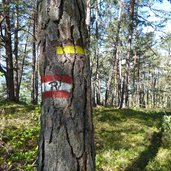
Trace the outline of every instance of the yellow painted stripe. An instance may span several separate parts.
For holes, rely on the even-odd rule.
[[[69,54],[76,54],[85,55],[85,51],[82,47],[78,46],[63,46],[65,47],[58,46],[56,50],[56,52],[58,55]]]

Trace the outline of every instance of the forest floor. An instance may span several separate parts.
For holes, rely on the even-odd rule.
[[[144,171],[142,170],[150,171],[171,171],[171,131],[168,122],[171,123],[171,118],[169,121],[169,117],[165,117],[166,113],[160,111],[144,110],[122,109],[122,110],[110,108],[99,107],[94,110],[95,143],[96,145],[96,171]],[[36,106],[19,104],[10,104],[0,104],[0,171],[32,171],[36,170],[35,166],[38,147],[37,146],[39,134],[39,118],[40,108]]]

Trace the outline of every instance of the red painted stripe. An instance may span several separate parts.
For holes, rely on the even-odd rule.
[[[70,94],[69,92],[61,90],[57,90],[59,91],[52,91],[42,92],[42,97],[43,99],[52,98],[69,98]]]
[[[71,84],[73,81],[72,77],[67,75],[45,75],[47,76],[42,75],[41,78],[41,82],[44,83],[45,82],[58,81]]]

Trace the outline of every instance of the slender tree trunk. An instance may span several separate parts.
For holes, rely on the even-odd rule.
[[[85,5],[83,0],[75,0],[71,1],[65,0],[58,1],[48,0],[39,1],[38,8],[38,18],[40,50],[40,70],[42,85],[42,99],[43,97],[41,116],[41,126],[38,161],[38,171],[95,171],[95,158],[92,117],[90,79],[90,74],[89,59],[85,52],[87,38],[87,34],[85,20]]]
[[[97,105],[96,100],[96,96],[95,85],[95,81],[93,79],[92,84],[92,101],[93,107],[96,107]]]
[[[129,88],[129,83],[130,67],[130,63],[131,47],[132,42],[133,28],[134,12],[134,10],[135,0],[131,0],[130,4],[129,19],[129,27],[128,42],[127,52],[126,65],[125,80],[125,103],[126,107],[129,107],[129,91],[128,86]]]
[[[121,93],[121,97],[119,109],[121,109],[123,107],[124,99],[124,95],[125,91],[124,93],[125,89],[125,77],[122,82],[122,88]]]
[[[19,43],[18,39],[18,35],[19,25],[18,18],[19,14],[18,1],[16,2],[15,13],[15,24],[14,39],[14,81],[15,97],[15,101],[18,102],[19,102],[19,82],[18,69],[19,71],[18,62],[18,43]]]
[[[146,99],[147,97],[146,103],[146,107],[149,108],[149,90],[147,90],[147,94]]]
[[[11,1],[7,0],[3,0],[3,5],[5,20],[5,42],[6,58],[6,82],[7,88],[8,100],[11,101],[15,101],[14,88],[14,80],[13,63],[12,50],[11,33],[11,27],[9,11],[9,2]]]
[[[105,106],[107,106],[108,94],[107,83],[108,83],[106,79],[106,85],[105,98]]]
[[[136,104],[139,108],[140,106],[139,100],[140,98],[140,75],[141,71],[139,70],[141,70],[140,61],[140,56],[138,57],[137,66],[137,81],[138,83],[136,87]]]
[[[99,70],[99,9],[98,4],[99,6],[99,0],[96,0],[95,4],[96,16],[96,48],[95,52],[96,60],[96,74],[95,72],[96,76],[95,75],[96,81],[95,79],[96,83],[96,88],[95,86],[96,94],[96,99],[97,105],[100,105],[101,103],[100,98],[101,100],[100,93],[101,95],[100,89],[100,85]]]
[[[119,52],[117,52],[116,63],[116,84],[117,82],[116,86],[116,90],[117,90],[115,95],[117,99],[117,103],[116,106],[119,107],[120,102],[121,88],[121,84],[120,69],[120,65]]]
[[[119,3],[120,6],[119,11],[118,18],[117,27],[116,36],[114,44],[113,58],[112,67],[109,73],[109,77],[107,85],[107,104],[111,104],[109,97],[110,97],[111,91],[111,85],[113,75],[114,77],[115,67],[116,64],[116,75],[118,75],[119,56],[118,49],[120,38],[120,34],[119,36],[120,32],[122,19],[124,4],[122,0],[120,0]],[[117,80],[119,84],[120,83],[120,79],[119,81],[117,76]],[[118,88],[120,88],[119,85]]]
[[[33,14],[33,35],[32,50],[32,58],[33,56],[32,61],[32,87],[31,94],[32,104],[37,104],[38,102],[38,78],[37,65],[36,46],[36,13],[34,9]]]
[[[135,39],[133,53],[134,53],[134,57],[133,72],[133,89],[132,98],[133,106],[137,105],[136,104],[136,101],[134,100],[136,95],[136,86],[138,85],[135,85],[136,77],[137,60],[137,46],[139,34],[138,31],[138,22],[139,24],[138,17],[138,11],[139,7],[138,9],[139,5],[138,7],[139,3],[139,0],[137,0],[136,3],[136,15],[135,13],[136,18],[135,21],[136,19],[135,34]]]
[[[118,89],[118,96],[117,94],[118,98],[118,107],[120,107],[120,103],[122,106],[121,101],[122,94],[121,96],[122,90],[122,63],[121,65],[122,58],[118,58],[118,59],[117,63],[118,61],[117,68],[117,75]],[[119,54],[118,55],[119,57]]]
[[[38,68],[39,62],[38,64],[38,59],[37,57],[36,63],[35,76],[35,91],[36,89],[35,96],[35,104],[38,104],[39,92],[39,83],[38,70],[39,66]],[[36,56],[37,56],[37,55],[36,54]]]
[[[90,46],[90,31],[91,17],[91,4],[90,0],[86,0],[86,23],[88,35],[88,42],[87,45],[89,49]]]
[[[18,72],[19,80],[18,87],[19,85],[19,90],[20,90],[22,78],[23,77],[23,73],[24,69],[25,59],[27,55],[27,51],[28,43],[27,43],[29,38],[29,34],[28,36],[27,34],[26,41],[24,48],[23,56],[21,66],[19,71],[21,72]],[[29,25],[28,32],[30,31],[30,27]]]
[[[152,90],[153,104],[153,108],[157,107],[156,106],[156,79],[154,75],[153,75],[152,79],[153,81],[152,86],[153,84]]]
[[[91,29],[90,31],[91,19],[91,4],[90,0],[86,0],[86,23],[88,35],[88,39],[87,46],[88,51],[87,55],[90,55],[89,51],[90,49],[90,42],[91,44],[90,39],[90,33]],[[95,91],[95,81],[93,80],[91,80],[92,84],[90,85],[92,85],[91,90],[92,88],[92,98],[91,96],[92,100],[92,103],[94,107],[96,106]],[[92,69],[90,69],[90,72],[92,76]]]

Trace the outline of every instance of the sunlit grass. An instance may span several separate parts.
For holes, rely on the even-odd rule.
[[[159,170],[163,171],[167,170],[171,170],[169,162],[171,156],[171,152],[169,149],[165,149],[165,157],[167,153],[167,157],[161,160],[161,154],[164,153],[161,140],[161,130],[163,118],[163,112],[159,111],[138,110],[124,109],[122,110],[102,107],[102,108],[95,109],[94,114],[95,133],[96,153],[96,160],[97,170],[112,171],[117,171],[126,170],[130,171],[137,170],[147,170],[151,171],[153,167],[156,168],[152,170]]]
[[[163,122],[163,112],[159,111],[145,110],[121,109],[107,108],[102,107],[94,109],[95,142],[96,148],[96,170],[99,171],[152,171],[167,171],[171,170],[171,153],[170,132],[166,132],[162,130]],[[38,146],[37,148],[39,132],[39,120],[40,108],[31,105],[15,104],[0,104],[0,170],[15,170],[32,171],[36,170],[36,161]],[[167,118],[168,121],[164,125],[168,129],[170,120]]]
[[[0,170],[14,170],[33,171],[37,169],[35,169],[36,163],[37,149],[39,130],[39,108],[31,105],[14,104],[16,103],[13,104],[1,104],[0,109],[0,164]]]

